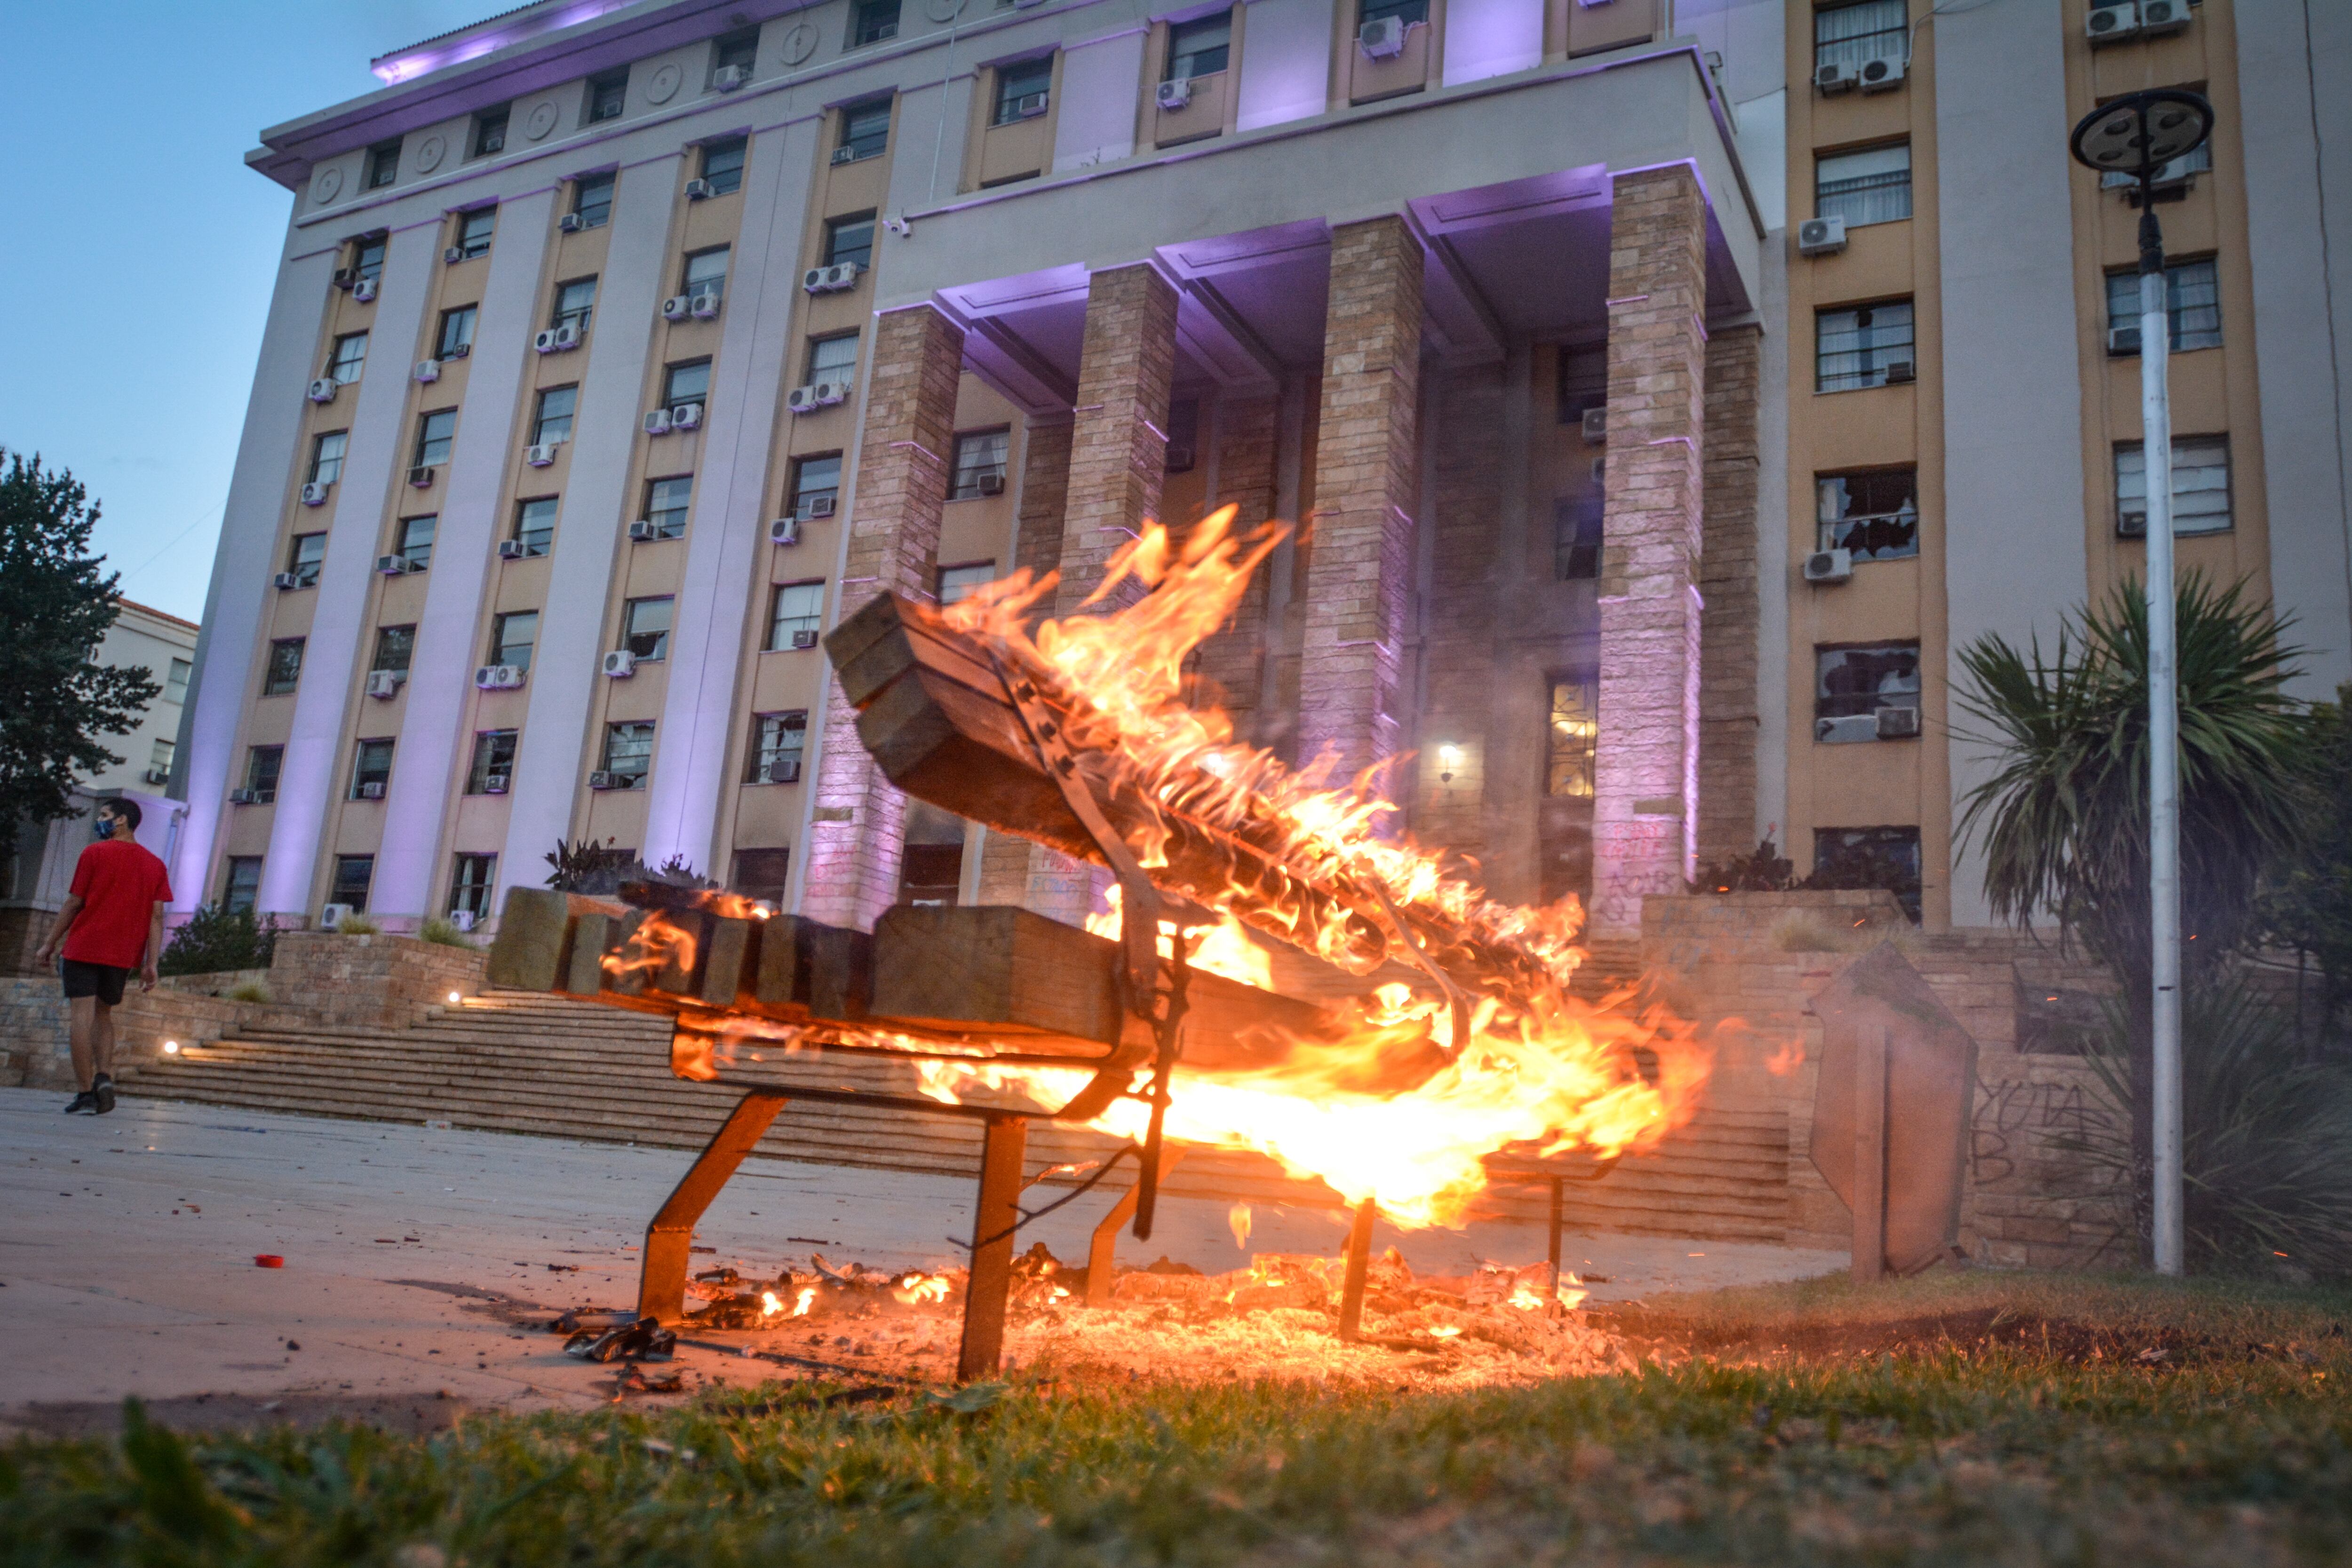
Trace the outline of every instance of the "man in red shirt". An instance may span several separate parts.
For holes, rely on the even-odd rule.
[[[72,1062],[79,1091],[65,1110],[104,1114],[114,1110],[112,1007],[121,1005],[129,975],[136,969],[144,991],[156,984],[165,906],[172,896],[163,862],[134,840],[142,812],[135,801],[110,798],[96,807],[97,840],[80,852],[67,900],[37,955],[44,964],[62,948],[62,979],[69,1007]]]

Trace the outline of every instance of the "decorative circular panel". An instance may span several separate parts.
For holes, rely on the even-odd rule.
[[[806,21],[794,25],[782,35],[778,46],[779,58],[785,66],[792,67],[801,65],[812,57],[817,47],[818,35],[816,28]]]
[[[683,80],[683,70],[674,62],[663,64],[653,72],[647,83],[646,96],[649,101],[657,104],[667,102],[677,92]]]
[[[542,101],[531,110],[524,124],[524,133],[529,140],[537,141],[544,138],[553,128],[559,117],[559,110],[553,102]]]
[[[446,155],[447,149],[446,139],[437,133],[425,137],[418,146],[415,156],[415,166],[420,173],[430,174],[439,166]]]
[[[330,165],[320,170],[313,178],[312,186],[315,201],[321,205],[332,202],[341,192],[343,182],[342,171],[339,166]]]

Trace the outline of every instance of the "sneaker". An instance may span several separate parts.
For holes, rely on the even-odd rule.
[[[65,1114],[89,1113],[95,1114],[97,1110],[97,1096],[94,1090],[85,1090],[77,1094],[63,1109]]]
[[[112,1079],[110,1075],[100,1074],[95,1078],[92,1092],[95,1100],[94,1112],[101,1115],[110,1113],[116,1108],[116,1094]]]

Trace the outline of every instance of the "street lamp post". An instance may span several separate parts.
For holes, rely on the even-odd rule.
[[[2147,581],[2153,1082],[2151,1088],[2153,1262],[2158,1273],[2179,1275],[2183,1269],[2183,1170],[2180,1030],[2180,923],[2178,704],[2168,382],[2169,321],[2161,231],[2155,211],[2155,178],[2160,167],[2189,153],[2206,141],[2214,113],[2201,95],[2174,89],[2125,94],[2095,110],[2076,124],[2070,142],[2075,159],[2096,171],[2136,174],[2140,192],[2139,254],[2141,367]]]

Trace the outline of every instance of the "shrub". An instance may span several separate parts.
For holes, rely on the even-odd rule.
[[[274,997],[266,983],[257,979],[249,979],[235,984],[225,994],[228,999],[243,1003],[268,1005],[274,1001]]]
[[[159,973],[165,975],[212,973],[236,970],[268,968],[273,962],[277,928],[274,921],[258,920],[250,910],[229,910],[218,903],[199,906],[173,934],[158,962]]]
[[[418,933],[421,940],[427,942],[471,950],[475,944],[469,936],[450,920],[441,917],[435,917],[425,921]]]
[[[336,934],[351,936],[363,936],[379,934],[383,928],[373,918],[363,913],[354,911],[342,917],[335,928]]]

